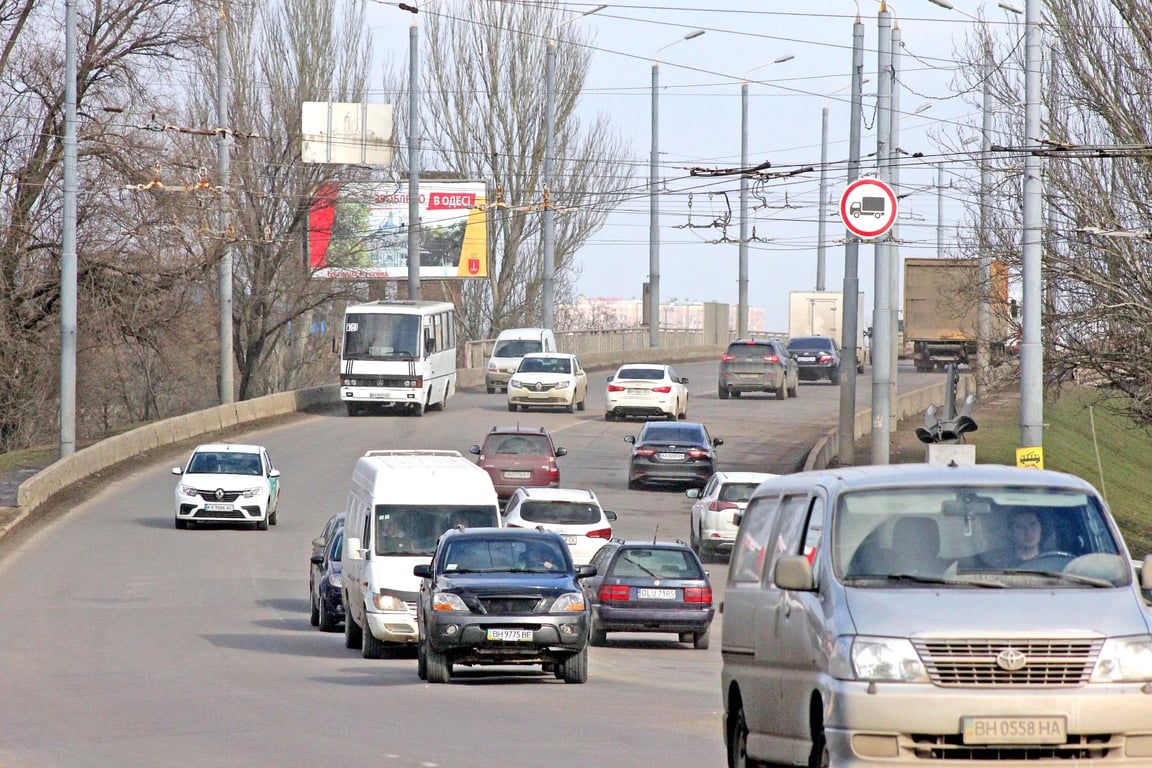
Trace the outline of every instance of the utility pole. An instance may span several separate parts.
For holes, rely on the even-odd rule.
[[[60,427],[59,454],[61,458],[75,453],[76,431],[75,421],[76,413],[77,287],[77,262],[76,239],[77,213],[77,128],[76,124],[77,98],[77,31],[76,0],[66,0],[66,26],[65,119],[63,149],[63,225],[61,243],[61,348],[60,371]]]
[[[422,230],[422,224],[420,220],[419,187],[420,134],[419,97],[419,45],[418,27],[414,14],[410,28],[409,112],[408,159],[409,170],[408,192],[409,198],[407,244],[407,268],[408,299],[413,300],[421,300],[420,270],[420,249]]]
[[[890,286],[892,265],[888,253],[887,237],[875,243],[874,298],[872,353],[873,373],[872,396],[871,464],[889,464],[890,416],[890,390],[892,345],[890,324],[892,301]],[[892,74],[891,63],[891,31],[892,19],[885,2],[881,0],[878,21],[877,148],[878,178],[888,181],[887,159],[890,151]]]
[[[1043,353],[1041,333],[1042,306],[1041,243],[1043,185],[1039,157],[1031,151],[1041,134],[1042,128],[1040,100],[1041,92],[1041,17],[1039,0],[1025,0],[1025,103],[1023,209],[1023,308],[1021,359],[1020,447],[1043,447]]]
[[[554,276],[555,266],[554,243],[554,212],[550,197],[552,185],[553,169],[555,109],[554,89],[556,46],[555,39],[547,42],[546,59],[546,129],[543,177],[544,189],[544,202],[542,238],[542,308],[541,327],[554,330]]]
[[[841,465],[850,466],[855,465],[854,442],[857,379],[855,373],[860,352],[857,348],[859,307],[859,285],[858,266],[859,238],[850,236],[846,239],[842,304],[843,304],[842,355],[843,364],[852,374],[841,378],[838,434],[839,440],[838,454]],[[864,26],[857,15],[853,28],[849,137],[848,186],[859,177],[860,157],[861,112],[864,58]]]
[[[991,260],[989,230],[990,224],[990,191],[992,182],[990,161],[992,120],[992,96],[990,82],[993,69],[991,42],[985,31],[984,40],[982,103],[982,122],[980,174],[978,249],[980,283],[978,313],[978,348],[977,352],[978,368],[977,384],[979,388],[987,387],[991,366],[990,356],[992,327],[991,314]]]
[[[227,27],[228,5],[225,0],[217,19],[216,39],[217,69],[216,95],[217,107],[217,157],[220,192],[218,202],[218,228],[221,234],[221,248],[218,268],[219,338],[219,396],[221,405],[234,402],[233,307],[233,261],[228,236],[228,214],[230,175],[230,149],[228,132],[230,91],[229,86],[229,51]]]
[[[889,430],[893,430],[899,419],[898,405],[899,319],[901,300],[900,289],[902,266],[899,250],[899,219],[893,221],[893,225],[888,235],[889,244],[886,250],[890,262],[889,283],[890,305],[889,309],[890,365],[889,397],[890,415]],[[887,157],[885,161],[888,165],[892,188],[899,198],[901,155],[899,134],[901,121],[899,81],[901,34],[898,23],[894,21],[891,31],[891,108],[889,112],[889,140]]]

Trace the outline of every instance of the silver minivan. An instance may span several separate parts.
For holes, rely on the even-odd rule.
[[[1102,498],[1090,484],[1064,473],[993,465],[951,466],[905,465],[851,467],[787,475],[761,483],[741,518],[724,595],[721,678],[728,766],[745,766],[761,761],[806,766],[983,765],[1152,765],[1152,615],[1147,591],[1152,584],[1152,557],[1136,569]]]

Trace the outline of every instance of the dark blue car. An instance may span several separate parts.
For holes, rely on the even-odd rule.
[[[313,579],[311,600],[317,620],[315,624],[323,632],[336,632],[344,618],[344,611],[341,598],[341,564],[343,537],[343,527],[339,527],[335,532],[327,546],[321,554],[312,556],[311,562],[317,569],[317,578]]]

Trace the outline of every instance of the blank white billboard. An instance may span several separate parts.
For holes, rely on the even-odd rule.
[[[302,102],[302,160],[306,163],[352,164],[385,166],[390,164],[393,144],[393,106],[388,104],[337,103],[333,102]]]

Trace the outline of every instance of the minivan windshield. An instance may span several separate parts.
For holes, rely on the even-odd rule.
[[[377,535],[374,550],[377,555],[433,555],[439,535],[458,525],[467,528],[498,527],[498,511],[494,505],[376,505]]]
[[[540,339],[512,339],[498,342],[495,347],[492,356],[498,358],[517,358],[522,357],[530,353],[538,353],[543,351]]]
[[[1096,498],[1075,490],[1015,487],[920,487],[847,492],[840,498],[833,523],[831,544],[835,574],[847,584],[906,586],[918,582],[964,586],[1030,588],[1123,586],[1131,582],[1133,568],[1121,544],[1117,541]]]

